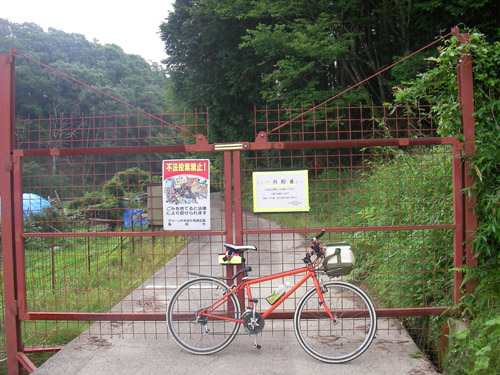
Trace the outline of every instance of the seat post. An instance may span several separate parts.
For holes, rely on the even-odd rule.
[[[245,298],[244,289],[241,289],[237,294],[237,298],[239,302],[240,306],[245,306]],[[242,263],[236,267],[236,272],[238,272],[246,267],[246,260],[244,255],[244,251],[240,253]],[[247,278],[247,271],[242,274],[237,276],[237,277],[234,282],[234,283],[238,284],[242,281],[243,277]]]

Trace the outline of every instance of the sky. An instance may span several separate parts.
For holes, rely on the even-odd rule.
[[[47,31],[49,27],[69,33],[83,34],[90,41],[96,40],[101,44],[116,44],[129,54],[138,54],[148,61],[159,62],[167,56],[164,50],[164,44],[160,39],[159,26],[168,17],[168,13],[172,8],[173,0],[87,0],[83,1],[59,0],[12,0],[3,2],[0,8],[0,18],[5,18],[14,23],[34,22]]]

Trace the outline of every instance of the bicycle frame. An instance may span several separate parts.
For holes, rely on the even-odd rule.
[[[185,282],[174,294],[167,308],[167,321],[168,327],[176,343],[188,352],[203,355],[213,354],[227,347],[235,338],[242,324],[248,334],[253,335],[254,347],[260,349],[258,342],[258,334],[263,331],[266,319],[287,317],[292,311],[275,310],[312,277],[314,288],[309,283],[307,290],[294,309],[293,328],[299,344],[310,356],[327,363],[343,363],[358,357],[367,349],[373,340],[377,325],[376,311],[369,297],[360,289],[354,285],[341,281],[325,281],[317,275],[324,273],[330,276],[324,263],[325,251],[317,240],[326,233],[323,229],[318,236],[311,239],[311,248],[303,259],[305,266],[291,270],[262,277],[249,278],[250,267],[246,267],[243,253],[249,250],[257,251],[256,246],[224,244],[227,249],[225,261],[231,258],[235,251],[241,255],[241,267],[232,278],[220,278],[189,272],[198,278]],[[274,293],[284,293],[279,297],[273,293],[272,298],[266,298],[268,302],[274,302],[270,307],[261,306],[262,313],[257,311],[258,301],[265,298],[263,293],[256,293],[259,299],[252,296],[252,289],[254,285],[270,281],[293,276],[297,281],[287,292],[280,286]],[[232,282],[230,287],[224,280]]]
[[[272,280],[300,274],[302,273],[306,273],[304,277],[298,281],[295,285],[282,296],[261,315],[265,319],[292,294],[310,278],[312,278],[323,308],[332,321],[332,322],[336,322],[336,318],[334,316],[329,310],[327,305],[324,300],[322,290],[316,274],[317,272],[312,264],[308,265],[308,266],[267,276],[253,279],[249,279],[246,275],[241,282],[235,286],[233,286],[231,290],[218,300],[211,305],[200,311],[199,312],[200,315],[219,320],[225,320],[243,324],[243,318],[238,319],[212,314],[220,306],[228,300],[232,294],[236,294],[244,290],[245,290],[250,309],[253,309],[255,304],[252,300],[251,286],[253,285]]]

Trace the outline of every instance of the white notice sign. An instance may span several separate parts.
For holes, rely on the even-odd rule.
[[[310,208],[309,205],[308,179],[308,170],[287,170],[285,171],[257,171],[253,172],[253,211],[257,213],[272,212],[308,212]]]

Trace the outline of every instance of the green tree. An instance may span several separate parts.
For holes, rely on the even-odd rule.
[[[263,106],[264,102],[272,106],[307,105],[321,102],[388,66],[398,59],[428,44],[442,32],[447,33],[456,24],[463,22],[483,30],[491,39],[498,38],[500,29],[491,16],[500,14],[500,4],[492,0],[473,1],[465,0],[451,4],[443,0],[423,1],[386,0],[378,2],[362,0],[347,0],[343,2],[295,0],[258,0],[250,2],[245,0],[177,0],[167,20],[161,27],[168,55],[167,68],[178,100],[191,106],[209,107],[216,139],[253,137],[251,121],[245,111],[250,110],[253,104]],[[421,58],[412,58],[400,68],[391,70],[366,83],[362,88],[342,98],[346,101],[383,103],[391,98],[392,87],[426,69],[426,63]]]
[[[177,0],[174,5],[174,11],[169,14],[167,21],[161,25],[161,36],[165,44],[168,57],[165,61],[177,102],[192,108],[209,109],[212,141],[239,140],[253,136],[253,106],[262,104],[259,89],[260,74],[264,71],[261,60],[251,51],[240,50],[238,46],[247,29],[256,26],[253,20],[240,20],[233,17],[227,17],[219,13],[220,2],[213,0],[194,1],[190,0]],[[251,5],[245,5],[246,10]]]
[[[490,17],[485,17],[484,10],[499,12],[500,7],[491,1],[473,2],[465,1],[453,6],[441,1],[423,1],[411,2],[400,0],[387,0],[379,2],[360,0],[350,0],[339,2],[320,0],[314,2],[306,1],[291,1],[259,0],[253,12],[245,16],[261,19],[270,14],[271,23],[260,22],[256,29],[249,30],[243,45],[253,47],[258,54],[275,61],[273,70],[264,74],[264,82],[269,84],[264,93],[267,101],[283,100],[297,104],[322,101],[336,93],[366,78],[392,64],[394,60],[428,44],[443,30],[448,31],[460,21],[458,16],[463,15],[473,25],[483,26],[493,33],[500,29],[491,27]],[[418,60],[414,59],[410,64],[412,69],[405,68],[377,76],[375,80],[365,83],[365,92],[346,99],[366,100],[381,103],[389,99],[392,86],[426,67]]]
[[[158,113],[168,108],[165,98],[167,78],[163,69],[157,65],[149,65],[141,56],[125,54],[119,46],[112,44],[102,45],[87,41],[83,35],[67,33],[51,28],[46,32],[39,26],[33,23],[16,24],[0,18],[0,53],[8,53],[11,48],[17,48],[21,53],[114,96],[121,100],[141,109]],[[62,113],[66,114],[123,112],[127,109],[124,105],[106,98],[92,90],[18,55],[16,62],[16,114],[19,118],[56,116]]]

